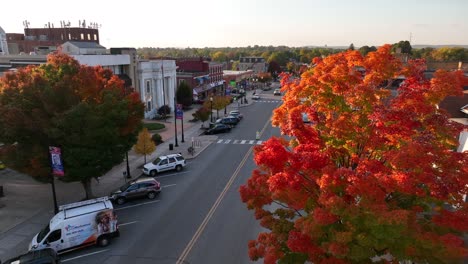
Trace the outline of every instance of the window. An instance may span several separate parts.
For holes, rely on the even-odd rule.
[[[91,40],[91,36],[88,32],[87,36],[87,40]]]
[[[84,35],[85,34],[81,33],[81,40],[84,40]]]
[[[167,165],[168,163],[168,159],[165,159],[161,161],[159,165]]]
[[[131,185],[127,190],[128,191],[132,191],[138,189],[139,185],[138,187],[138,184],[133,184],[135,185]]]
[[[47,244],[48,243],[54,242],[60,239],[61,237],[61,229],[56,230],[52,231],[46,240]]]
[[[175,163],[176,161],[176,159],[172,157],[170,158],[169,159],[169,163]]]
[[[97,35],[95,33],[94,35],[94,39],[96,42],[97,39]]]
[[[151,101],[148,101],[147,104],[147,112],[152,110],[152,106]]]
[[[146,83],[146,92],[148,95],[151,91],[151,84],[150,80],[147,80]]]

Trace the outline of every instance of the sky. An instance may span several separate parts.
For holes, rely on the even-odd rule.
[[[269,46],[287,46],[291,47],[312,46],[349,46],[352,42],[355,47],[367,46],[379,46],[387,43],[391,44],[404,40],[410,40],[412,45],[468,45],[468,0],[226,0],[133,0],[129,1],[91,0],[70,1],[48,0],[24,0],[20,2],[12,1],[0,1],[0,26],[8,33],[24,33],[23,21],[28,20],[30,28],[41,28],[49,22],[60,28],[61,20],[70,21],[72,27],[78,27],[79,21],[94,22],[101,25],[99,30],[100,44],[107,48],[114,47],[172,47],[183,48]]]

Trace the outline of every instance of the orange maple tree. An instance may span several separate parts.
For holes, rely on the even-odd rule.
[[[262,226],[270,231],[259,234],[257,239],[249,242],[249,255],[252,260],[263,258],[265,263],[365,263],[380,261],[397,263],[405,259],[419,263],[450,263],[459,262],[468,255],[461,236],[468,230],[468,216],[463,194],[467,194],[468,174],[468,152],[456,153],[459,133],[468,127],[449,121],[449,115],[436,105],[448,95],[462,95],[461,83],[466,80],[460,72],[437,71],[430,81],[423,77],[425,61],[416,60],[404,64],[393,56],[389,44],[363,57],[358,51],[349,51],[314,60],[315,67],[303,73],[299,80],[290,80],[288,76],[283,76],[282,84],[285,94],[282,105],[273,112],[272,124],[279,127],[284,137],[273,137],[255,149],[255,161],[257,166],[248,182],[240,188],[241,200],[252,210]],[[407,79],[396,89],[391,89],[391,80],[402,75]],[[301,116],[306,113],[311,123],[304,123]]]

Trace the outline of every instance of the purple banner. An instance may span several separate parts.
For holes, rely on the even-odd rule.
[[[177,104],[176,107],[176,119],[181,119],[181,120],[183,119],[183,115],[182,104]]]
[[[64,169],[61,157],[61,149],[58,147],[49,146],[50,162],[51,160],[52,174],[55,176],[64,176]]]

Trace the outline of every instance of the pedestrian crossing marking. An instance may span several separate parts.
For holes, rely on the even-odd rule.
[[[215,142],[218,144],[231,144],[248,145],[260,145],[265,141],[259,140],[238,140],[224,139],[220,139]]]
[[[261,103],[279,103],[283,101],[277,100],[256,100],[258,101],[253,101],[258,103],[260,102]]]

